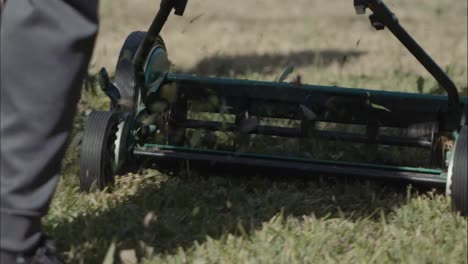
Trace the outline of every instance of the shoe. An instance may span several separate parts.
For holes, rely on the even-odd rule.
[[[1,264],[62,264],[63,262],[58,258],[57,253],[56,245],[55,241],[49,238],[45,237],[41,242],[41,243],[33,255],[23,255],[19,254],[19,255],[11,253],[7,253],[3,251],[1,253]]]

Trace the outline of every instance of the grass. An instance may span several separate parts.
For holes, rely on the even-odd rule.
[[[392,187],[370,183],[335,184],[287,177],[272,179],[267,177],[240,175],[215,175],[169,176],[150,168],[139,175],[126,175],[117,179],[117,186],[112,193],[102,192],[85,195],[79,193],[75,178],[65,178],[59,186],[58,192],[46,221],[47,230],[59,240],[60,249],[69,262],[100,263],[111,244],[115,243],[117,252],[130,249],[143,261],[149,263],[291,263],[344,262],[374,263],[391,262],[416,263],[465,263],[467,256],[466,219],[451,212],[449,202],[444,196],[433,191],[420,193],[403,187]]]
[[[451,211],[450,201],[441,191],[373,182],[346,182],[322,179],[310,180],[290,175],[274,178],[263,175],[216,173],[193,170],[189,174],[185,171],[165,171],[152,164],[136,173],[119,176],[113,190],[84,195],[78,191],[78,148],[74,140],[63,162],[63,174],[49,212],[44,221],[46,231],[57,238],[60,252],[66,263],[131,263],[135,260],[145,263],[468,263],[467,219]],[[202,2],[191,1],[184,18],[172,18],[163,34],[175,69],[184,72],[262,80],[274,80],[288,64],[296,68],[291,77],[300,74],[304,83],[322,84],[413,92],[418,92],[418,83],[424,93],[440,93],[435,82],[394,39],[387,31],[377,33],[370,29],[367,18],[354,16],[351,3],[323,3],[301,0],[292,5],[279,0],[237,1],[227,7],[216,0],[206,0]],[[463,94],[467,95],[467,31],[466,24],[467,1],[396,1],[387,1],[410,32],[447,71]],[[91,77],[102,64],[112,72],[123,39],[131,30],[147,28],[158,4],[148,0],[125,1],[103,0],[101,4],[101,30],[90,71]],[[91,84],[82,94],[73,135],[79,134],[91,109],[108,109],[108,100]]]

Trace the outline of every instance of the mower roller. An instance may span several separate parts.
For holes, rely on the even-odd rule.
[[[152,158],[156,164],[180,161],[193,167],[198,166],[233,172],[247,170],[260,171],[275,175],[306,175],[311,177],[332,176],[348,176],[421,183],[444,189],[451,198],[454,209],[464,215],[468,215],[467,150],[467,112],[468,98],[459,96],[457,88],[449,77],[401,26],[396,17],[381,0],[354,0],[354,7],[359,15],[371,9],[370,22],[378,30],[388,28],[396,37],[431,74],[445,91],[446,95],[408,93],[302,84],[298,82],[269,82],[177,74],[170,71],[170,64],[166,47],[159,33],[173,9],[176,15],[183,15],[188,0],[162,0],[159,11],[147,32],[133,32],[127,38],[122,48],[115,72],[114,83],[110,81],[106,70],[102,69],[99,76],[101,87],[111,101],[111,110],[92,112],[86,124],[81,147],[81,190],[86,192],[112,185],[115,174],[123,173],[130,162],[139,157]]]

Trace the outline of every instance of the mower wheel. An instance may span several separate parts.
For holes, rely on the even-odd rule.
[[[135,114],[138,107],[139,92],[135,86],[135,72],[133,62],[133,60],[138,49],[146,34],[146,32],[140,31],[135,31],[128,35],[121,49],[118,59],[115,71],[115,77],[114,82],[120,93],[120,102],[118,111],[123,111]],[[164,42],[160,36],[156,40],[156,44],[165,48]]]
[[[107,186],[113,183],[118,161],[116,161],[116,149],[121,148],[116,143],[120,122],[118,113],[106,111],[93,111],[90,115],[85,127],[81,146],[80,163],[80,188],[82,192],[89,192],[95,188],[102,190]]]
[[[450,159],[448,171],[447,176],[447,194],[451,195],[452,207],[455,211],[459,211],[462,216],[468,216],[468,171],[467,166],[468,154],[467,156],[468,148],[468,130],[467,126],[463,126],[460,132],[459,137],[454,148],[452,158]]]
[[[132,114],[125,112],[121,112],[123,113],[119,113],[119,118],[117,130],[115,134],[115,139],[114,143],[115,147],[114,150],[114,154],[115,160],[114,158],[115,174],[122,174],[126,172],[126,166],[128,161],[129,155],[129,146],[130,148],[129,139],[132,122]]]
[[[120,95],[120,110],[127,111],[133,113],[136,111],[138,96],[138,92],[135,86],[135,75],[133,61],[135,55],[138,49],[140,44],[144,38],[147,32],[136,31],[129,34],[126,39],[120,51],[115,71],[115,77],[114,82],[119,91]]]

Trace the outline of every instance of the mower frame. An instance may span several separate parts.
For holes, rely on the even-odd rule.
[[[371,10],[370,21],[376,30],[389,29],[446,91],[447,95],[432,95],[315,85],[306,85],[294,83],[256,81],[214,77],[204,77],[172,73],[168,70],[155,72],[150,69],[161,54],[167,55],[165,46],[159,35],[173,8],[176,15],[183,15],[188,0],[162,0],[159,11],[134,54],[128,82],[134,92],[131,97],[132,106],[120,106],[119,88],[108,80],[106,71],[101,72],[102,88],[112,101],[112,112],[126,112],[124,121],[132,124],[120,124],[119,127],[126,127],[125,143],[128,156],[150,157],[160,161],[169,160],[189,161],[196,165],[232,171],[249,169],[263,171],[273,174],[304,173],[318,175],[342,175],[423,183],[441,187],[445,185],[450,190],[452,182],[452,166],[457,171],[456,182],[466,182],[466,164],[459,164],[464,154],[466,163],[466,135],[459,132],[466,133],[468,97],[461,98],[453,81],[410,35],[402,26],[389,8],[380,0],[353,0],[357,14],[364,14],[367,8]],[[408,147],[434,150],[437,137],[441,135],[448,137],[457,147],[458,156],[454,158],[455,148],[445,150],[437,168],[427,168],[387,165],[251,153],[239,150],[227,151],[187,147],[179,136],[185,134],[186,129],[202,129],[212,131],[226,131],[241,134],[245,142],[252,134],[296,138],[306,138],[311,135],[320,139],[358,143]],[[207,121],[192,119],[187,116],[189,100],[203,101],[211,96],[218,98],[223,102],[211,107],[206,112],[227,114],[235,117],[234,122]],[[319,129],[314,125],[318,122],[354,125],[366,127],[366,134]],[[299,127],[285,127],[260,124],[256,117],[295,120],[301,122]],[[466,214],[467,186],[457,190],[457,208]],[[383,135],[378,132],[382,128],[408,129],[410,136]],[[145,141],[145,137],[159,132],[168,137],[163,145]],[[154,124],[144,124],[140,121],[143,115],[156,116]],[[165,105],[164,112],[159,113],[151,108],[158,103]],[[163,96],[169,90],[174,94],[168,99]],[[249,122],[255,124],[245,129],[244,124]],[[269,104],[275,104],[274,108],[264,107]]]

